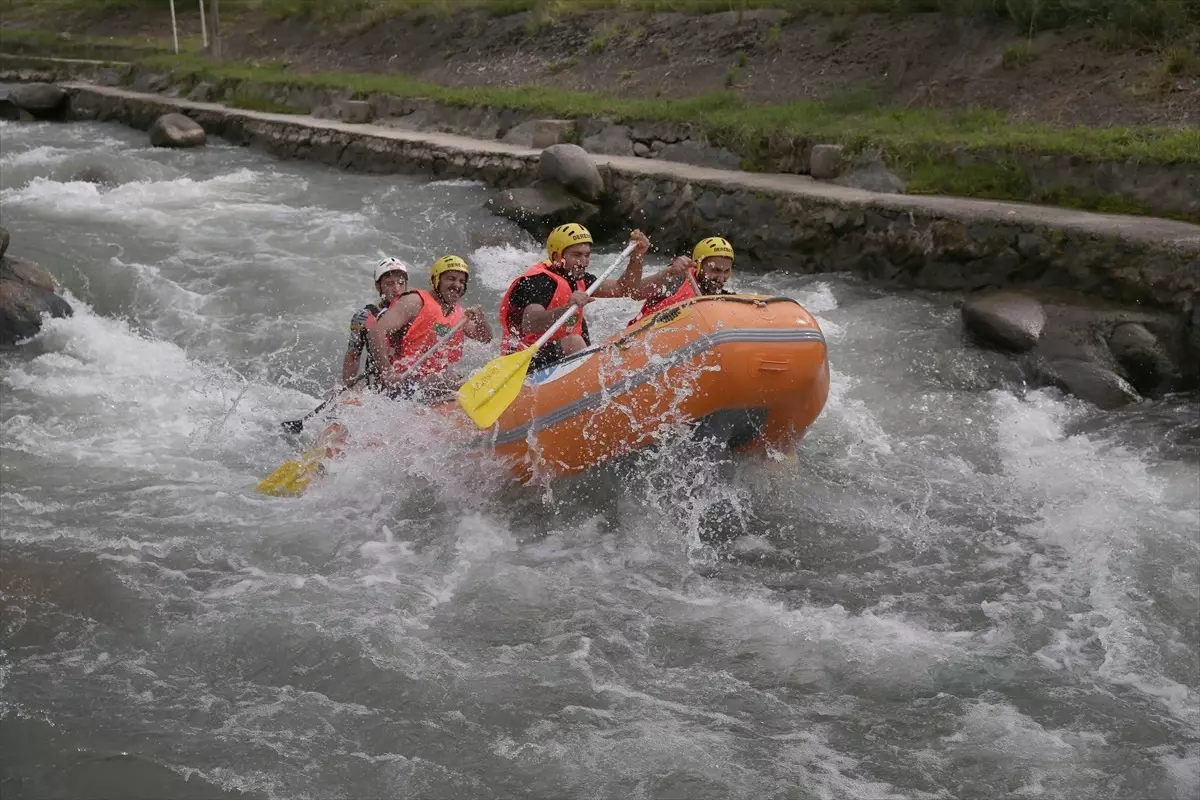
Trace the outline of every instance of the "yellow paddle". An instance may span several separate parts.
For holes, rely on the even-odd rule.
[[[319,439],[318,444],[296,459],[286,461],[257,485],[256,489],[259,493],[274,496],[300,496],[319,471],[327,449]],[[425,362],[430,356],[448,342],[470,320],[464,319],[454,326],[402,373],[396,378],[396,384]],[[322,404],[311,416],[325,406]]]
[[[532,360],[540,347],[546,343],[563,325],[575,315],[573,311],[562,316],[529,347],[493,360],[478,371],[458,390],[456,397],[461,407],[480,429],[492,426],[519,394]],[[602,282],[626,260],[636,247],[636,243],[630,243],[596,279],[586,291],[589,296],[600,286]]]
[[[301,495],[319,471],[325,452],[325,447],[314,447],[303,454],[300,458],[286,461],[257,485],[256,491],[262,494],[279,497]]]

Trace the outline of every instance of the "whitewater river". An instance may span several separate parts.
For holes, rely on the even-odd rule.
[[[43,263],[59,277],[77,313],[1,356],[0,791],[5,798],[678,798],[1041,798],[1193,800],[1200,791],[1200,448],[1195,405],[1181,400],[1105,415],[1059,395],[1002,382],[1006,361],[964,347],[952,298],[885,294],[843,277],[736,273],[740,289],[796,297],[817,315],[828,337],[834,381],[828,405],[795,459],[748,464],[717,474],[682,445],[574,480],[524,488],[507,486],[488,461],[464,461],[415,420],[390,452],[349,461],[304,499],[263,498],[253,485],[293,452],[278,423],[312,409],[339,368],[351,313],[371,297],[370,268],[385,253],[426,264],[448,251],[466,256],[477,270],[470,294],[494,313],[502,287],[539,253],[530,239],[497,243],[480,184],[350,175],[215,143],[190,153],[148,149],[145,135],[111,125],[2,124],[0,198],[14,253]],[[593,304],[597,333],[615,331],[633,310],[626,300]],[[744,530],[724,559],[698,543],[697,530]],[[116,187],[72,180],[86,168],[104,168]]]

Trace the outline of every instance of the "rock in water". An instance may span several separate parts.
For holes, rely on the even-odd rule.
[[[1058,359],[1042,366],[1041,373],[1045,380],[1102,409],[1111,410],[1140,400],[1140,396],[1132,386],[1117,374],[1095,363],[1072,359]]]
[[[204,145],[206,138],[204,129],[194,120],[180,113],[169,113],[159,117],[150,128],[149,135],[151,144],[156,147],[175,147],[184,148]]]
[[[34,262],[12,256],[3,256],[0,260],[0,279],[11,280],[30,285],[51,293],[57,292],[57,284],[52,274],[42,266]]]
[[[37,119],[60,119],[64,116],[67,104],[67,94],[63,89],[53,84],[41,83],[30,83],[17,86],[10,93],[9,98],[16,107],[27,112]]]
[[[5,277],[0,277],[0,345],[10,345],[35,334],[40,330],[44,313],[54,317],[67,317],[72,315],[73,311],[67,302],[55,294],[38,287]]]
[[[1010,291],[994,291],[975,295],[967,299],[962,308],[962,316],[965,327],[983,342],[991,346],[1017,352],[1026,352],[1036,345],[1046,323],[1045,311],[1040,301],[1027,295]]]
[[[598,169],[588,153],[581,147],[571,144],[556,144],[544,150],[539,158],[539,176],[543,182],[557,183],[572,194],[589,202],[595,202],[604,194],[605,188],[603,179]]]
[[[1144,393],[1151,393],[1165,380],[1177,377],[1177,371],[1156,336],[1140,323],[1128,322],[1117,326],[1110,335],[1108,341],[1110,351],[1129,377],[1135,388]]]
[[[585,224],[599,213],[598,207],[569,194],[558,185],[539,182],[533,187],[510,189],[495,193],[487,202],[488,209],[519,224],[537,238],[542,238],[556,226],[570,222],[577,222]]]

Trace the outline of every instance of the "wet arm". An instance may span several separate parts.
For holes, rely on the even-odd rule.
[[[467,337],[484,343],[488,343],[492,341],[494,336],[493,331],[490,325],[481,314],[478,318],[470,318],[464,328],[464,332]]]
[[[625,270],[620,277],[614,280],[604,280],[592,294],[594,298],[618,298],[623,297],[638,298],[643,280],[643,257],[635,252],[630,258]]]
[[[354,379],[358,373],[361,351],[360,349],[351,348],[346,351],[342,369],[342,378],[343,384],[348,386]]]
[[[422,301],[419,295],[414,294],[403,297],[379,318],[368,333],[368,342],[373,357],[385,381],[389,378],[395,378],[388,343],[389,335],[411,323],[420,310]]]

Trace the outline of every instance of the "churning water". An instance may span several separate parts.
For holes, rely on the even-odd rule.
[[[0,577],[0,787],[5,797],[534,798],[1088,798],[1190,800],[1200,792],[1200,462],[1195,403],[1181,400],[1105,415],[1058,394],[1000,382],[1004,361],[964,346],[950,299],[880,293],[844,277],[736,274],[741,289],[796,297],[818,316],[829,340],[834,382],[827,408],[795,458],[710,471],[683,444],[550,486],[511,487],[491,464],[442,448],[438,430],[414,421],[390,450],[353,460],[300,500],[258,496],[253,485],[293,452],[278,425],[312,408],[338,371],[351,313],[371,298],[371,264],[388,253],[425,265],[448,251],[466,256],[477,269],[470,296],[494,313],[502,286],[539,253],[521,235],[490,245],[484,187],[468,182],[349,175],[216,143],[197,151],[152,150],[143,135],[110,125],[3,124],[0,198],[14,253],[43,263],[59,277],[78,313],[0,357],[2,475]],[[721,560],[697,545],[696,530],[717,523],[744,531]],[[633,309],[625,300],[592,305],[598,335],[618,329]],[[478,365],[492,353],[478,345],[467,354]]]

